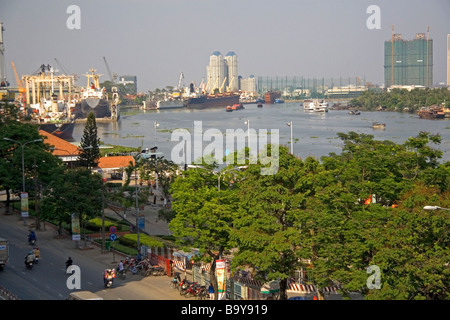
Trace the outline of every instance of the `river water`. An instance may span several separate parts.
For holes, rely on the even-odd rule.
[[[188,109],[142,110],[138,108],[122,108],[120,120],[116,123],[103,123],[97,122],[98,136],[103,143],[116,145],[149,148],[157,146],[160,153],[167,159],[172,160],[172,150],[181,144],[178,138],[172,142],[172,133],[177,129],[186,129],[193,133],[194,121],[201,125],[201,132],[211,129],[217,129],[225,135],[226,131],[241,129],[247,133],[248,125],[244,122],[249,119],[250,131],[262,132],[265,128],[269,133],[279,129],[279,143],[290,147],[291,130],[287,123],[292,121],[292,135],[294,142],[294,154],[304,159],[308,156],[313,156],[319,159],[330,152],[341,153],[343,144],[337,136],[339,132],[346,133],[350,131],[373,135],[376,140],[389,140],[400,144],[406,141],[409,137],[416,136],[421,131],[442,135],[442,143],[435,147],[445,152],[441,161],[450,161],[450,118],[437,120],[421,119],[416,114],[393,112],[361,112],[361,115],[349,115],[347,110],[331,110],[327,113],[323,114],[304,112],[303,108],[299,102],[280,104],[264,104],[262,108],[257,108],[257,104],[245,104],[245,109],[231,112],[227,112],[223,109],[212,109],[202,110]],[[78,142],[82,137],[85,123],[77,123],[74,132],[74,139]],[[382,130],[372,128],[372,122],[386,123],[386,128]],[[212,142],[205,140],[201,146],[203,150]],[[249,135],[251,140],[256,139],[256,136]],[[155,127],[155,122],[160,125]],[[191,141],[193,148],[195,143]]]

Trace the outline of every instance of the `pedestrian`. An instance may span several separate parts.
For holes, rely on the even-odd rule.
[[[211,283],[208,288],[208,291],[210,296],[210,300],[214,300],[214,289]]]

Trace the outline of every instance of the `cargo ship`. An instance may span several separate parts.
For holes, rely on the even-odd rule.
[[[90,68],[90,74],[86,74],[87,78],[87,84],[86,88],[82,88],[80,99],[76,104],[74,108],[73,114],[76,121],[81,121],[86,120],[89,114],[93,112],[97,121],[117,121],[119,118],[118,94],[113,92],[113,101],[111,104],[108,100],[106,90],[105,88],[100,89],[99,80],[99,75],[94,73],[96,70]]]
[[[26,87],[22,93],[25,93],[25,99],[20,98],[19,104],[24,107],[26,115],[30,117],[30,122],[38,124],[40,129],[45,131],[67,141],[73,141],[73,133],[75,125],[74,118],[72,112],[74,105],[74,96],[71,91],[74,81],[73,76],[68,76],[55,73],[53,68],[49,65],[40,65],[41,71],[37,74],[23,76],[23,82],[27,84],[19,87]],[[66,94],[64,94],[64,88],[68,88]],[[57,87],[59,87],[59,94],[57,94]]]
[[[211,95],[204,94],[200,94],[196,93],[195,89],[193,84],[191,83],[189,90],[189,95],[185,98],[184,105],[188,108],[196,109],[215,108],[225,108],[230,105],[240,104],[240,95],[235,93],[226,93]]]
[[[280,98],[281,96],[281,92],[270,91],[265,93],[264,98],[265,103],[271,104],[275,103],[275,100]]]

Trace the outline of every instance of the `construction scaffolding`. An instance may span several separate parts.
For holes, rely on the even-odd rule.
[[[276,76],[258,76],[257,85],[258,93],[262,96],[265,92],[272,91],[280,91],[284,97],[313,98],[327,98],[331,97],[338,98],[349,98],[360,95],[362,92],[367,90],[369,83],[366,84],[365,77],[362,80],[360,76],[348,77],[344,77],[340,76],[335,78],[309,78],[301,76],[286,76],[282,77]]]

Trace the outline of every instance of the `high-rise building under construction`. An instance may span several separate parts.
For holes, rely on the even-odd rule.
[[[401,34],[396,34],[392,33],[392,37],[390,41],[385,41],[384,48],[384,71],[385,87],[398,86],[419,86],[430,87],[433,83],[433,40],[423,33],[417,33],[415,39],[411,40],[403,40]]]

